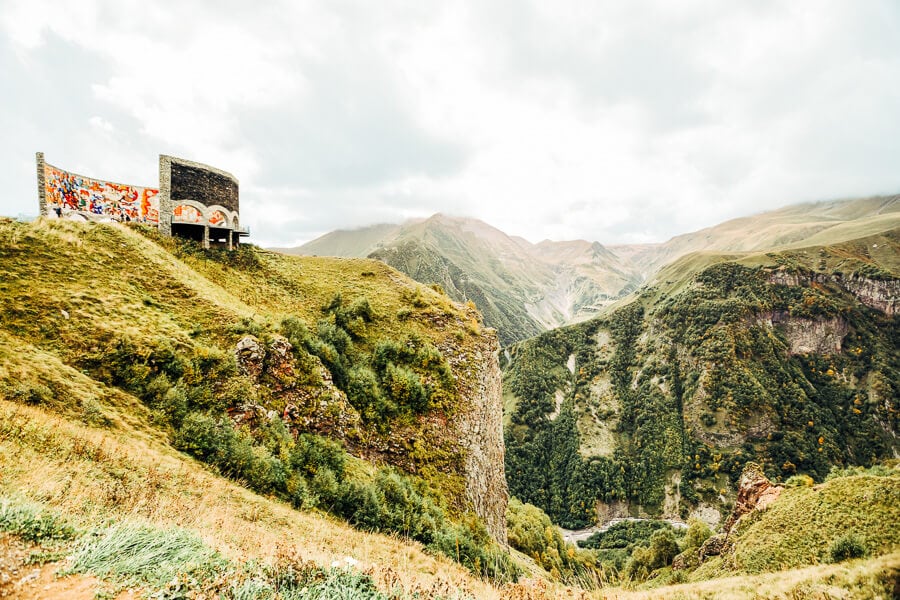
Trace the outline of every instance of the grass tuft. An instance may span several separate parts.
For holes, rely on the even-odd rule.
[[[7,498],[0,498],[0,531],[18,536],[27,541],[33,542],[60,541],[72,539],[75,535],[75,529],[56,515],[35,504],[15,500]]]
[[[89,573],[104,579],[128,586],[148,586],[160,588],[174,581],[199,581],[210,579],[214,573],[225,566],[225,560],[194,534],[181,528],[159,529],[142,524],[123,523],[114,525],[85,537],[73,553],[71,567],[67,570],[72,573]]]

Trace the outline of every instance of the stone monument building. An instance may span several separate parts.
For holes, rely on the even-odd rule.
[[[232,249],[238,245],[241,237],[249,235],[249,229],[240,225],[238,180],[231,174],[210,166],[166,155],[159,156],[159,187],[155,188],[122,184],[91,178],[60,169],[45,162],[43,152],[36,153],[40,215],[48,217],[101,221],[138,222],[157,226],[161,234],[193,239],[202,243],[205,248],[218,247]]]

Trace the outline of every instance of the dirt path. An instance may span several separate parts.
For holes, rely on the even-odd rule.
[[[40,547],[20,540],[8,535],[0,534],[0,597],[21,600],[93,600],[101,583],[94,577],[76,575],[60,578],[55,575],[63,566],[63,561],[46,564],[42,566],[26,564],[31,552],[39,551]],[[134,600],[138,597],[127,590],[119,595],[116,600]]]

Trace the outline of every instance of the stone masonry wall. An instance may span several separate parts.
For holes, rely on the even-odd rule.
[[[239,211],[239,193],[237,181],[231,176],[208,167],[181,161],[171,161],[171,199],[175,202],[182,200],[194,200],[207,206],[220,205],[231,211]]]

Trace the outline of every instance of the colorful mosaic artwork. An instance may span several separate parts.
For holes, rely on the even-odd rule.
[[[203,224],[204,221],[202,213],[196,207],[189,205],[179,205],[174,208],[174,217],[173,221],[178,223],[199,224]]]
[[[65,213],[76,212],[123,221],[158,223],[159,217],[158,189],[131,186],[93,179],[65,171],[49,165],[45,165],[45,190],[48,209],[61,216]]]
[[[209,225],[215,227],[227,227],[227,218],[223,212],[218,210],[212,212],[209,218]]]

